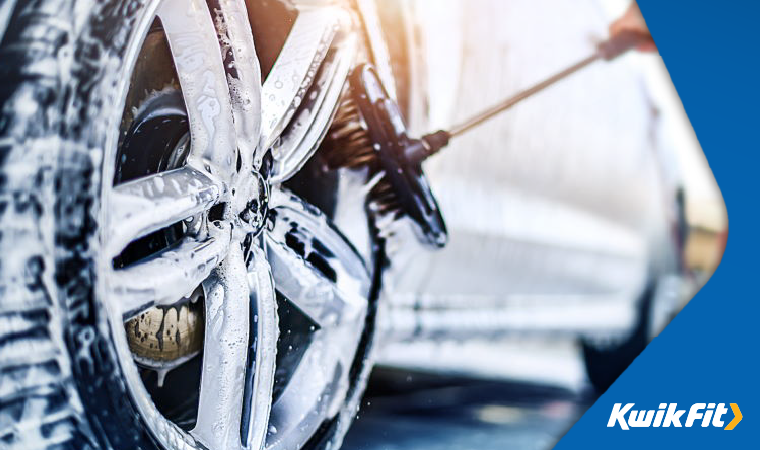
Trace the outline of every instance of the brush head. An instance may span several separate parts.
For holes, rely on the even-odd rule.
[[[392,215],[396,218],[406,216],[413,220],[421,242],[436,248],[444,246],[447,241],[446,227],[435,199],[420,164],[421,160],[412,156],[418,154],[410,149],[427,145],[424,141],[410,138],[397,104],[390,98],[373,67],[367,64],[358,67],[352,72],[347,90],[339,107],[333,127],[328,134],[329,148],[327,159],[331,167],[369,168],[370,176],[382,173],[382,177],[370,191],[370,206],[375,212],[385,215]]]

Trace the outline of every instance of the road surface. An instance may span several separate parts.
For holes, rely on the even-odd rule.
[[[482,450],[526,449],[539,450],[551,448],[594,401],[594,397],[587,391],[580,392],[559,388],[523,382],[470,380],[384,370],[374,373],[361,411],[342,448],[346,450]]]

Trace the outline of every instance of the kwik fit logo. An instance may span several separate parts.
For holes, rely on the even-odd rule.
[[[715,427],[733,430],[742,419],[741,411],[736,403],[730,403],[730,407],[734,417],[726,426],[723,419],[728,410],[723,403],[695,403],[688,410],[688,415],[686,409],[678,409],[677,403],[660,403],[657,410],[634,410],[635,403],[622,404],[623,403],[614,403],[607,427],[619,426],[623,431],[632,428],[661,427],[691,427],[695,425],[703,427]],[[685,420],[682,426],[681,419],[686,414]]]

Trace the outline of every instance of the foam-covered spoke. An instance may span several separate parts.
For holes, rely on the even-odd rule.
[[[272,197],[271,230],[267,235],[267,250],[277,291],[315,324],[311,331],[313,336],[289,382],[272,408],[267,448],[300,448],[323,422],[337,413],[348,388],[349,370],[358,346],[366,315],[370,283],[370,278],[355,250],[350,245],[315,208],[286,193],[275,191]]]
[[[273,147],[274,164],[271,177],[273,183],[285,181],[298,171],[319,146],[327,132],[338,105],[343,88],[356,54],[356,38],[352,34],[335,43],[331,51],[329,52],[307,94],[290,123],[283,132],[280,139]]]
[[[154,306],[171,304],[191,295],[192,291],[202,283],[223,258],[228,250],[230,241],[228,232],[223,232],[219,236],[200,241],[190,238],[185,238],[177,245],[166,249],[151,257],[123,269],[115,270],[109,286],[112,297],[122,309],[125,321]]]
[[[204,283],[205,301],[205,332],[199,405],[196,425],[191,433],[208,448],[214,450],[233,450],[242,449],[241,430],[243,403],[246,381],[246,367],[249,344],[250,318],[250,304],[248,278],[242,251],[239,245],[232,245],[228,256]]]
[[[263,147],[268,148],[283,131],[302,101],[307,90],[312,83],[322,62],[325,58],[338,29],[341,18],[346,14],[338,8],[327,7],[301,9],[281,52],[263,85],[262,92],[262,133]]]
[[[116,186],[112,193],[108,235],[105,244],[109,253],[114,257],[131,241],[165,227],[196,215],[210,208],[221,196],[222,188],[206,174],[189,167],[156,174]]]
[[[222,43],[223,57],[226,62],[225,67],[230,93],[231,104],[237,136],[237,144],[241,152],[242,166],[250,170],[252,159],[260,138],[261,113],[261,72],[250,25],[245,0],[225,0],[213,2],[216,15],[214,21],[219,38]]]
[[[158,14],[167,37],[179,79],[189,119],[191,138],[191,148],[188,163],[201,170],[205,170],[226,183],[230,181],[235,170],[237,148],[231,108],[229,90],[216,31],[207,6],[204,0],[164,0],[159,7]]]
[[[242,436],[249,449],[262,449],[268,426],[275,370],[276,348],[278,336],[278,330],[275,289],[270,266],[262,249],[255,245],[251,250],[252,254],[248,266],[248,277],[253,321],[250,325],[252,335],[257,336],[249,350],[248,366],[246,376],[246,387],[244,399]]]
[[[368,273],[361,258],[347,240],[335,229],[318,209],[287,192],[276,190],[272,193],[270,217],[271,223],[266,241],[269,258],[278,291],[321,326],[335,325],[339,322],[353,319],[366,308],[366,300],[370,284]]]

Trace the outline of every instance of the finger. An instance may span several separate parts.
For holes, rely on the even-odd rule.
[[[657,52],[658,50],[656,44],[653,42],[648,42],[643,44],[642,44],[637,47],[637,50],[641,52]]]

